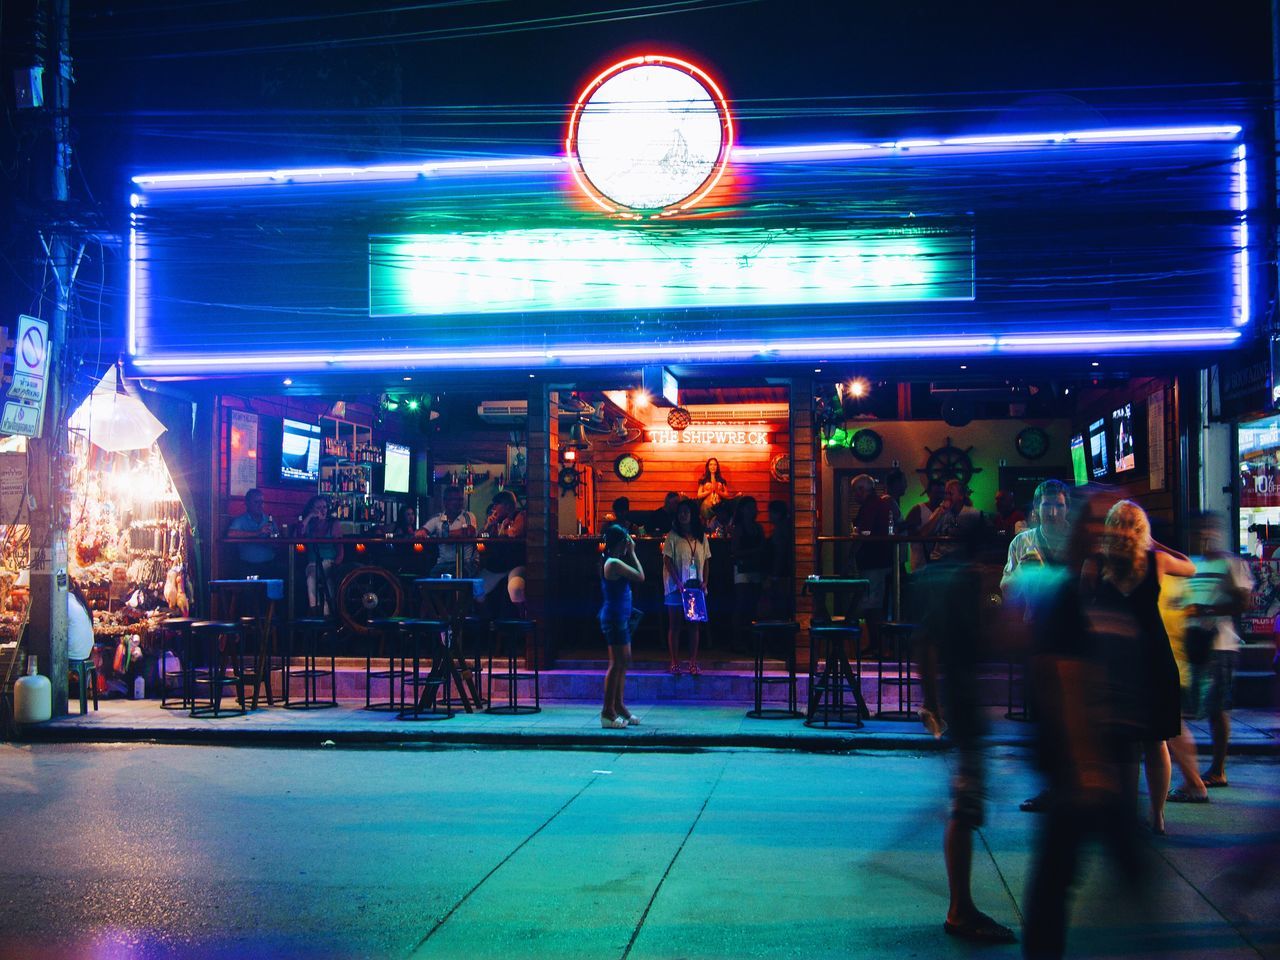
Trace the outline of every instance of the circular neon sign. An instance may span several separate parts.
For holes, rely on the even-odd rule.
[[[649,55],[627,59],[610,67],[589,83],[575,103],[567,126],[566,149],[575,179],[589,198],[604,210],[638,218],[666,216],[691,208],[707,195],[724,174],[733,140],[733,129],[727,103],[714,81],[697,66],[672,57]]]

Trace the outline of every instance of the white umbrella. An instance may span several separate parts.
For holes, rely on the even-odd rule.
[[[117,368],[114,364],[95,388],[70,418],[69,426],[84,433],[93,444],[108,452],[116,452],[149,448],[166,429],[138,398],[124,393],[120,390]]]

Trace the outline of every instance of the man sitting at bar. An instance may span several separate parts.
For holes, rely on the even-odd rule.
[[[1009,539],[1026,529],[1027,524],[1025,515],[1017,507],[1015,498],[1012,492],[1006,490],[997,492],[995,499],[995,508],[994,527],[996,534],[1003,538]]]
[[[279,532],[272,520],[263,514],[264,497],[259,489],[253,488],[245,493],[245,512],[231,521],[227,535],[229,539],[257,539],[277,536]],[[283,575],[276,548],[267,544],[246,543],[237,545],[238,557],[238,574],[242,577],[254,576],[263,579],[280,579]]]
[[[879,649],[879,632],[885,609],[886,585],[891,578],[893,562],[893,546],[885,542],[855,542],[851,548],[850,558],[858,577],[869,581],[870,586],[863,601],[862,614],[866,622],[867,645]],[[873,535],[879,537],[887,536],[892,515],[892,504],[889,498],[876,493],[874,479],[866,474],[860,474],[851,480],[852,496],[856,512],[851,522],[851,533],[855,536]]]
[[[650,512],[645,523],[648,533],[654,536],[664,536],[674,527],[675,517],[681,497],[677,492],[672,491],[665,494],[663,505],[659,508]]]
[[[917,534],[942,503],[945,496],[945,481],[940,478],[930,478],[926,487],[927,497],[925,502],[915,505],[908,513],[903,524],[903,532],[909,535]],[[911,543],[910,548],[910,564],[913,573],[919,572],[927,564],[932,545],[925,543]]]
[[[477,537],[477,520],[474,514],[463,509],[464,495],[461,487],[452,485],[445,488],[442,499],[444,510],[429,519],[419,533],[428,538]],[[472,544],[451,544],[443,543],[438,545],[437,558],[428,576],[432,577],[460,575],[464,577],[473,577],[478,567],[476,546]],[[459,551],[461,549],[461,566],[459,571],[458,565]]]
[[[957,478],[946,481],[944,489],[945,499],[925,522],[918,532],[922,535],[935,535],[946,539],[933,543],[929,558],[930,563],[959,558],[971,551],[972,541],[982,529],[982,514],[970,505],[968,488]]]
[[[605,515],[603,529],[612,524],[620,525],[630,536],[642,535],[644,531],[641,516],[631,512],[629,497],[621,496],[613,500],[611,512]]]

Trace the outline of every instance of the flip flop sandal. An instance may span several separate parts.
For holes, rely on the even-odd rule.
[[[1207,794],[1203,796],[1198,796],[1189,792],[1182,788],[1178,788],[1169,792],[1166,802],[1177,803],[1204,804],[1209,802],[1209,798]]]
[[[1017,938],[1011,929],[1000,924],[991,918],[981,914],[976,917],[961,923],[944,922],[944,929],[946,933],[957,938],[974,942],[996,944],[1011,944],[1017,942]]]
[[[1215,777],[1206,777],[1202,778],[1204,785],[1208,788],[1224,788],[1229,786],[1228,782],[1225,776],[1221,777],[1213,776]]]

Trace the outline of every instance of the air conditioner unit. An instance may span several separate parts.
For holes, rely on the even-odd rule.
[[[477,408],[477,416],[486,423],[507,425],[526,422],[528,415],[528,405],[526,400],[496,400],[482,402]],[[600,430],[604,430],[603,417],[591,404],[583,402],[571,403],[563,400],[559,412],[560,421],[589,418],[588,423],[597,422]]]
[[[1028,392],[1027,385],[1005,381],[975,381],[971,382],[955,381],[935,381],[930,383],[930,393],[932,397],[944,401],[950,399],[980,401],[1013,401],[1026,396]]]
[[[484,401],[477,407],[477,415],[484,422],[494,424],[509,424],[522,423],[527,420],[527,400],[512,400],[510,401]]]
[[[767,403],[759,404],[726,406],[722,405],[691,405],[687,407],[695,425],[701,423],[750,423],[785,422],[789,420],[789,405],[785,403]]]

